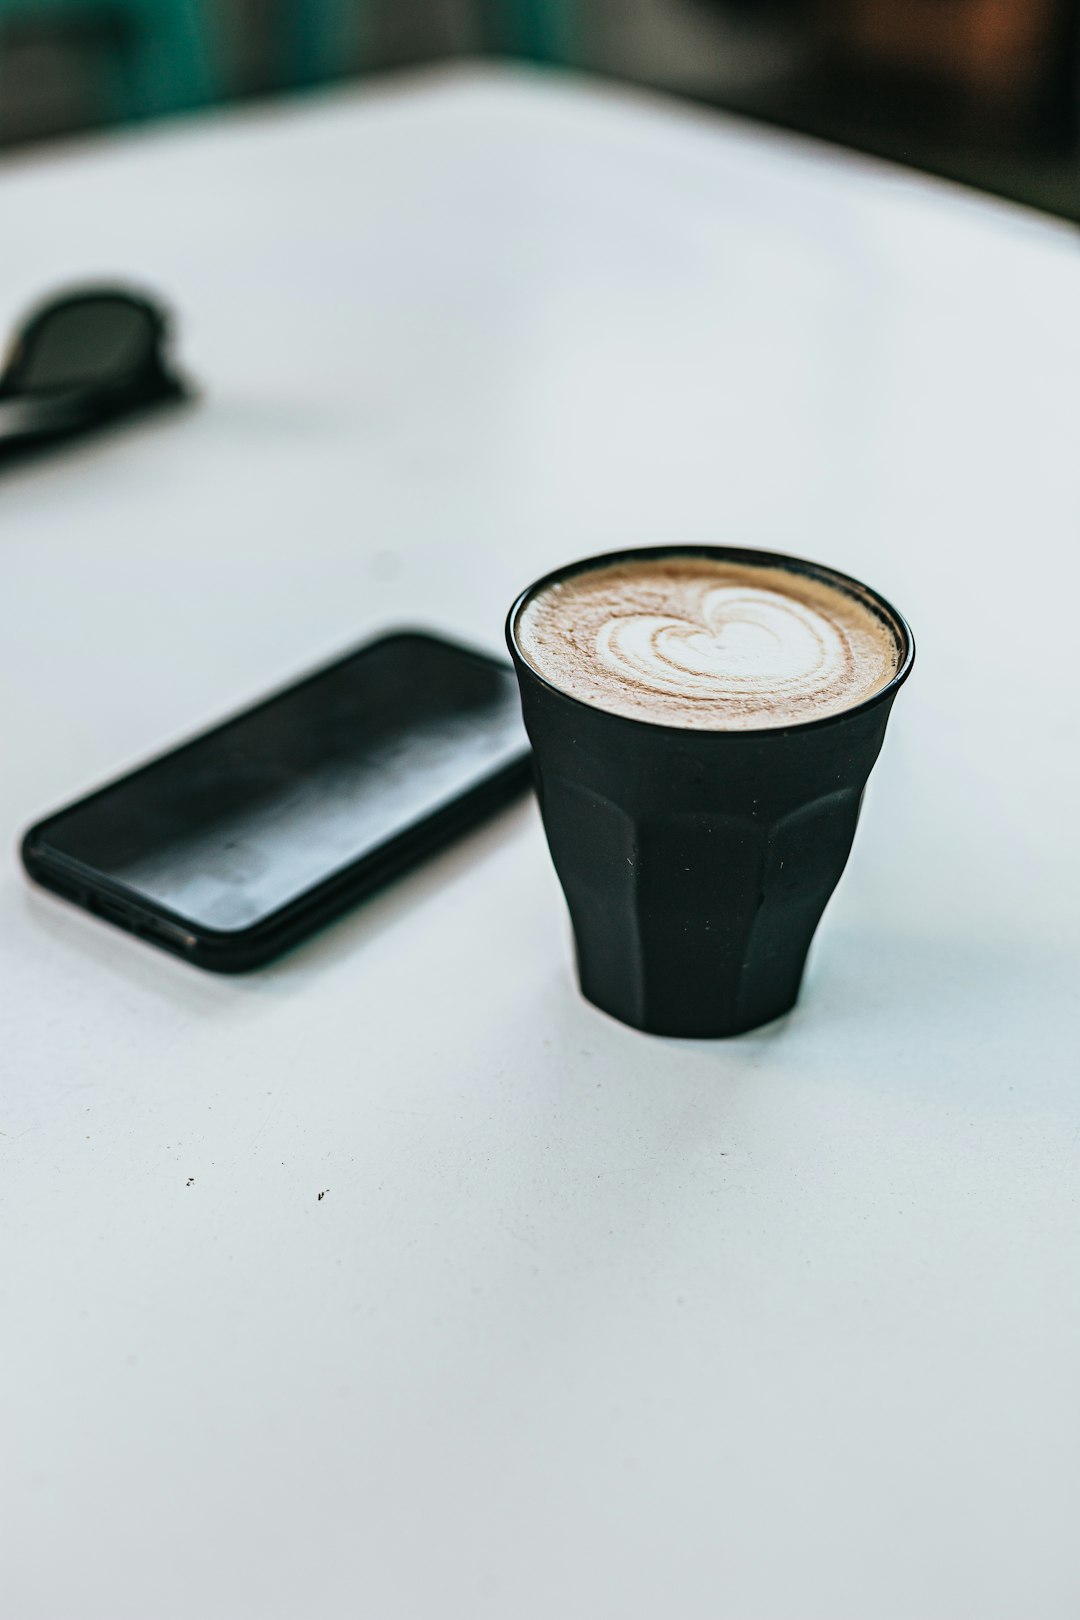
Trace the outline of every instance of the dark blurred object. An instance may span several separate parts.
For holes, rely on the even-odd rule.
[[[1080,218],[1080,37],[1075,0],[863,0],[817,0],[820,23],[819,92],[841,138],[996,189],[1024,193],[1025,176],[1030,197]]]
[[[15,95],[15,105],[33,106],[33,91],[50,78],[50,52],[54,72],[74,90],[76,125],[81,121],[108,123],[163,114],[204,104],[215,98],[219,88],[211,44],[213,32],[198,0],[0,0],[0,139],[7,137],[13,86],[4,70],[10,57],[24,53],[24,72]],[[46,103],[46,134],[64,125],[63,110]]]
[[[768,0],[775,27],[799,45],[799,70],[725,99],[739,110],[1080,219],[1080,10],[1076,0],[786,0]],[[696,0],[719,15],[748,17],[758,8],[732,0]]]
[[[85,288],[53,299],[37,309],[21,327],[0,380],[0,462],[24,451],[100,428],[162,403],[186,398],[189,391],[176,375],[168,359],[169,317],[160,306],[139,294],[111,287]]]
[[[968,96],[984,107],[1012,108],[1034,104],[1044,89],[1048,66],[1052,61],[1065,13],[1056,0],[904,0],[818,0],[824,37],[839,59],[873,70],[904,74]]]
[[[1080,0],[584,0],[578,7],[584,65],[894,160],[1080,220]]]
[[[405,4],[376,0],[279,0],[278,87],[298,87],[334,79],[348,69],[376,69],[460,53],[490,51],[518,59],[571,64],[578,54],[578,27],[587,23],[590,4],[574,0],[449,0],[406,0]]]
[[[587,29],[591,7],[576,0],[487,0],[487,31],[496,49],[519,59],[558,63],[573,63],[581,50],[579,35]]]

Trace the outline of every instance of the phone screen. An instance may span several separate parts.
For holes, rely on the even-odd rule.
[[[524,770],[527,748],[513,671],[499,662],[427,635],[408,631],[376,641],[41,823],[29,836],[36,856],[96,874],[203,930],[248,930],[326,880],[364,860],[515,762]]]

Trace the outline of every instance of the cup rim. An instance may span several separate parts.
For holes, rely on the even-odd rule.
[[[508,613],[505,626],[506,644],[517,667],[526,669],[539,684],[571,705],[630,726],[640,726],[682,737],[760,738],[827,727],[845,721],[891,699],[909,676],[915,659],[915,640],[907,620],[886,597],[862,581],[831,566],[790,554],[734,545],[668,544],[643,547],[628,547],[579,559],[561,566],[536,579],[517,595]],[[778,726],[738,727],[686,727],[619,713],[574,696],[535,668],[522,650],[517,640],[517,621],[527,602],[539,592],[577,575],[628,561],[682,556],[701,557],[778,568],[831,583],[870,607],[896,635],[902,654],[897,670],[885,685],[858,703],[828,715]]]

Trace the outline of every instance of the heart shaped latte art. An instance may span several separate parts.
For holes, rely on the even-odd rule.
[[[879,691],[896,672],[899,642],[887,620],[855,592],[811,573],[729,559],[675,554],[625,560],[575,573],[539,591],[523,608],[515,625],[524,657],[546,678],[569,695],[618,714],[664,724],[722,730],[786,726],[840,712]]]
[[[751,588],[721,586],[708,591],[702,598],[700,618],[641,613],[614,616],[597,631],[596,648],[598,662],[615,676],[632,685],[687,701],[712,703],[774,695],[789,699],[821,693],[848,673],[852,654],[842,628],[806,605],[772,592]]]

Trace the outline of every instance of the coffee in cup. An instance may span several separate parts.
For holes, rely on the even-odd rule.
[[[572,918],[582,990],[590,1000],[632,1026],[658,1033],[707,1036],[737,1033],[780,1015],[796,1000],[811,937],[848,857],[867,777],[880,748],[892,700],[911,668],[914,642],[903,618],[878,593],[838,572],[800,559],[730,548],[669,548],[597,557],[548,575],[521,595],[508,618],[507,638],[518,674],[545,829]]]

